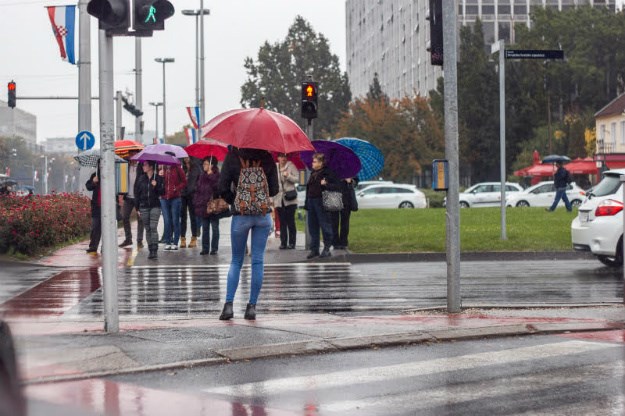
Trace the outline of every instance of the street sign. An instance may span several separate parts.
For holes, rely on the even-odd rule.
[[[547,59],[551,60],[560,59],[558,60],[564,59],[564,50],[505,50],[505,59],[541,59],[545,60]]]
[[[76,145],[78,149],[83,151],[88,150],[94,147],[95,143],[95,137],[91,132],[87,131],[82,131],[77,134],[76,139]]]

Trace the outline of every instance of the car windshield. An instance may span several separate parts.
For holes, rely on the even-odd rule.
[[[592,191],[592,195],[600,197],[615,194],[618,190],[620,186],[620,179],[619,175],[605,175],[605,176],[598,185],[595,186]]]

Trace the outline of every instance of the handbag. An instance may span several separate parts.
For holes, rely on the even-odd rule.
[[[292,201],[296,199],[297,199],[297,191],[295,190],[289,190],[284,193],[284,199],[287,201]]]
[[[212,215],[221,214],[230,209],[229,204],[222,198],[214,198],[209,201],[207,205],[207,214]]]
[[[322,202],[324,210],[333,212],[335,211],[339,211],[343,210],[342,192],[338,191],[322,191]]]
[[[350,200],[350,208],[352,212],[358,211],[359,208],[355,189],[352,184],[350,188],[349,196]]]

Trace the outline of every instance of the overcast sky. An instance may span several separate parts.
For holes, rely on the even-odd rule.
[[[259,48],[264,41],[272,43],[283,39],[298,13],[310,22],[317,33],[322,33],[329,39],[332,52],[339,56],[341,67],[345,72],[345,0],[317,0],[313,1],[293,0],[204,0],[204,7],[210,9],[210,16],[205,17],[206,115],[208,119],[226,110],[240,107],[240,88],[246,77],[242,62],[246,56],[256,57]],[[3,23],[0,27],[0,81],[3,85],[2,100],[6,102],[6,82],[16,80],[18,96],[78,96],[78,67],[61,60],[46,11],[43,7],[69,3],[37,0],[0,0],[0,13],[3,17]],[[195,74],[194,70],[195,48],[195,18],[181,15],[181,9],[199,9],[199,0],[171,0],[176,9],[176,15],[166,21],[166,29],[143,41],[143,93],[145,130],[155,130],[155,110],[146,103],[162,100],[162,65],[153,61],[157,57],[173,57],[177,62],[167,65],[167,133],[171,134],[190,122],[184,108],[195,104]],[[22,101],[18,100],[18,107],[37,116],[37,136],[39,141],[52,137],[74,137],[77,132],[77,101]],[[134,92],[134,38],[115,38],[115,89]],[[98,77],[97,21],[92,17],[92,95],[98,96]],[[92,130],[99,139],[98,105],[93,101]],[[127,131],[134,131],[134,117],[125,111],[123,121]]]

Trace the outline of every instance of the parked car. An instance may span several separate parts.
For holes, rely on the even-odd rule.
[[[425,196],[422,192],[417,189],[415,185],[389,183],[391,184],[379,184],[371,185],[361,190],[356,192],[359,209],[374,208],[425,208],[427,204]]]
[[[459,204],[461,208],[495,206],[499,205],[501,200],[501,182],[484,182],[476,184],[459,194]],[[506,194],[523,191],[523,188],[519,185],[515,183],[506,183]]]
[[[297,198],[298,204],[298,208],[302,208],[305,206],[306,190],[306,185],[304,185],[296,184]]]
[[[386,185],[394,183],[391,181],[362,181],[361,182],[360,181],[354,190],[358,191],[362,190],[372,185],[386,184]]]
[[[577,216],[571,223],[571,233],[573,248],[577,251],[589,251],[600,261],[604,264],[611,267],[620,267],[623,263],[622,249],[623,239],[623,190],[620,180],[621,175],[625,175],[625,169],[606,171],[602,180],[586,194],[586,198],[579,207]]]
[[[547,207],[551,206],[555,198],[556,192],[553,181],[542,181],[528,188],[521,192],[510,195],[506,201],[506,205],[510,207]],[[568,184],[566,194],[573,207],[580,206],[585,197],[585,192],[573,182]]]

